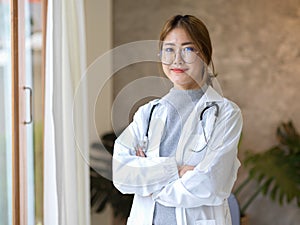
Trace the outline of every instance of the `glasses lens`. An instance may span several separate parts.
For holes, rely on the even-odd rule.
[[[197,55],[197,54],[194,48],[192,47],[186,47],[182,49],[181,52],[181,56],[184,62],[188,63],[192,63],[195,62]]]
[[[161,51],[161,59],[162,63],[167,64],[172,64],[175,58],[175,49],[171,48],[167,47],[169,48],[163,48]]]

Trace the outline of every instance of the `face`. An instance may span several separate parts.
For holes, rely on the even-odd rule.
[[[199,88],[204,84],[204,80],[203,75],[204,64],[200,57],[197,49],[192,40],[183,28],[175,28],[169,32],[165,39],[163,44],[162,49],[164,53],[172,52],[176,53],[174,58],[175,59],[166,64],[162,58],[162,66],[163,70],[166,75],[174,85],[175,88],[184,90],[191,89],[195,89]]]

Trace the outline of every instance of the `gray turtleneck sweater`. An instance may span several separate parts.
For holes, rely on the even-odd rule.
[[[185,122],[199,100],[202,97],[203,93],[202,89],[192,90],[181,90],[172,88],[168,94],[161,99],[161,103],[166,106],[168,112],[167,117],[166,123],[163,136],[160,145],[160,151],[159,153],[161,157],[166,157],[175,156],[176,151],[179,139]],[[175,207],[166,207],[156,202],[155,206],[153,222],[154,225],[176,225]]]

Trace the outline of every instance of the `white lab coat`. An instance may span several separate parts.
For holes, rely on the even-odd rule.
[[[159,144],[162,136],[167,115],[167,110],[160,100],[154,100],[139,108],[134,117],[133,121],[118,138],[115,143],[113,158],[113,182],[116,188],[125,194],[135,194],[130,216],[127,221],[127,225],[152,225],[155,201],[166,206],[175,207],[177,225],[231,225],[231,219],[227,199],[230,194],[235,181],[240,163],[237,157],[237,147],[242,127],[242,118],[241,113],[237,105],[217,93],[213,88],[209,86],[184,125],[179,141],[175,157],[159,157]],[[135,156],[135,147],[138,142],[144,139],[148,123],[150,111],[154,104],[160,104],[152,114],[149,132],[149,142],[146,158]],[[219,113],[214,127],[215,113],[216,108],[212,107],[204,113],[205,133],[208,140],[208,146],[205,140],[200,121],[200,115],[203,109],[212,102],[216,102],[219,107]],[[177,167],[181,165],[193,165],[196,169],[186,172],[180,179]]]

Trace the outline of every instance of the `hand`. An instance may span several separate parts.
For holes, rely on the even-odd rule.
[[[145,153],[144,152],[141,147],[138,147],[136,150],[136,156],[142,157],[146,157]]]
[[[182,165],[184,166],[179,166],[178,169],[179,176],[180,178],[188,171],[190,171],[194,169],[195,167],[196,166]]]

